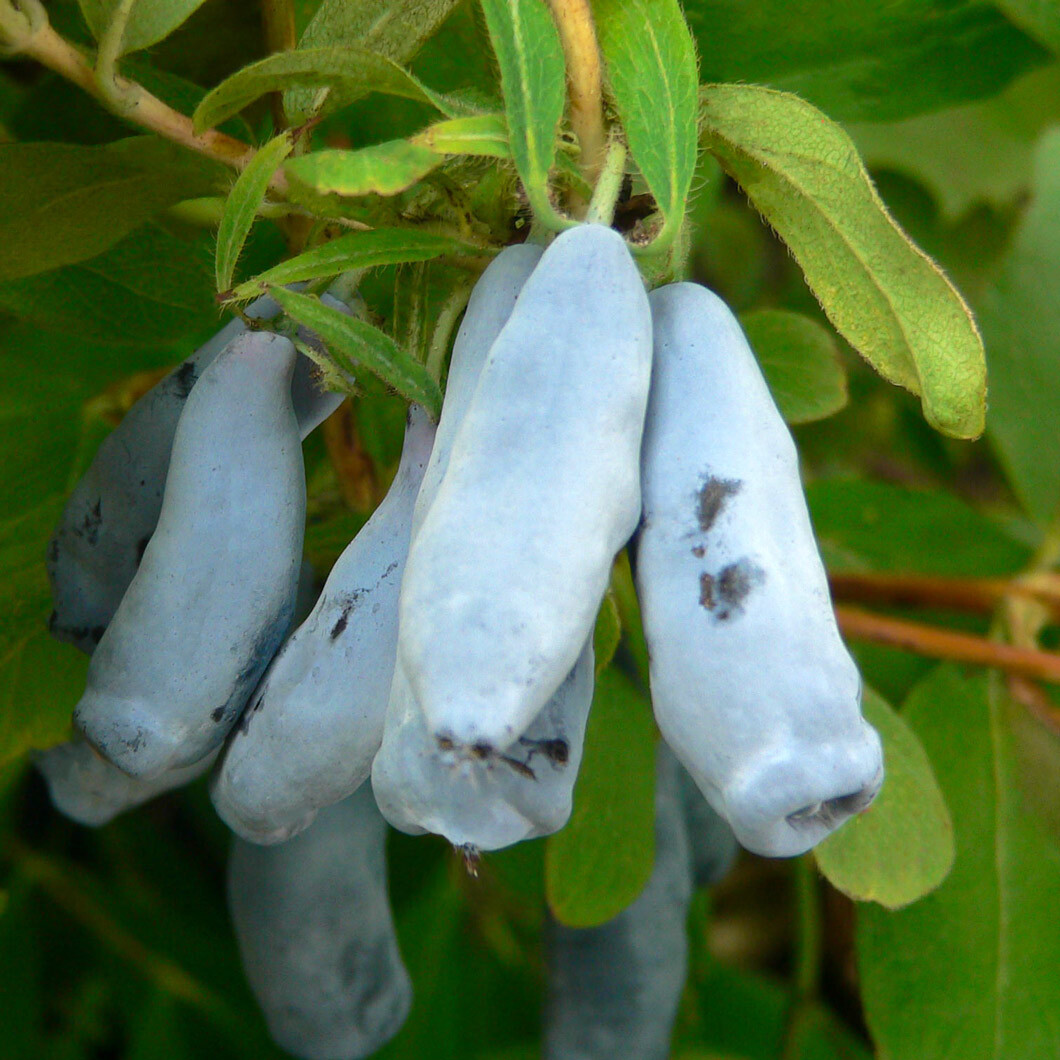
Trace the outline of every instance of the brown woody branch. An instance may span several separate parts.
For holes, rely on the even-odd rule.
[[[856,608],[840,605],[835,610],[840,630],[848,637],[886,645],[929,657],[1000,669],[1008,673],[1038,680],[1060,683],[1060,654],[1014,646],[977,636],[875,614]]]

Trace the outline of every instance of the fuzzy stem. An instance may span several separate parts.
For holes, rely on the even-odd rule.
[[[621,190],[625,172],[626,150],[623,144],[616,140],[609,147],[602,171],[593,193],[585,219],[586,223],[610,225],[613,219],[616,204]]]
[[[600,54],[589,0],[548,0],[558,29],[566,61],[571,125],[581,148],[580,168],[587,182],[593,186],[598,178],[607,144],[607,136],[604,124]]]

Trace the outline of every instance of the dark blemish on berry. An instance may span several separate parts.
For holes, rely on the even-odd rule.
[[[58,562],[60,550],[58,538],[54,538],[48,543],[47,554],[47,559],[49,563],[54,564]]]
[[[488,760],[494,753],[492,746],[485,742],[477,742],[471,746],[472,755],[479,760]]]
[[[514,772],[527,779],[536,781],[536,775],[531,767],[527,764],[509,756],[501,755],[501,760],[507,764]]]
[[[249,708],[244,711],[237,726],[237,733],[245,735],[249,732],[250,722],[251,716],[261,710],[264,705],[264,695],[259,695]]]
[[[120,738],[119,743],[127,750],[131,753],[135,753],[144,745],[146,738],[146,734],[142,728],[137,728],[135,735],[131,738]]]
[[[567,764],[569,760],[569,745],[566,740],[558,738],[537,740],[525,737],[519,737],[519,743],[532,748],[526,760],[528,764],[536,750],[540,751],[552,764],[562,766]]]
[[[97,499],[96,503],[91,507],[82,520],[80,525],[74,528],[75,534],[84,538],[89,545],[94,545],[98,542],[99,531],[102,519],[101,510],[101,499]]]
[[[444,736],[440,736],[436,738],[437,745],[441,751],[446,752],[454,750],[454,743],[451,738]]]
[[[348,605],[343,610],[339,618],[334,625],[330,633],[330,639],[333,641],[339,637],[346,629],[350,612],[352,609],[352,605]]]
[[[724,621],[740,613],[747,598],[754,588],[762,583],[765,577],[764,572],[745,558],[725,567],[712,582],[712,592],[716,593],[717,603],[725,606],[717,611],[717,619]]]
[[[740,489],[743,484],[738,480],[725,480],[708,476],[696,496],[696,519],[700,530],[706,532],[711,529],[729,498],[733,497]]]
[[[706,552],[706,548],[705,545],[697,545],[692,548],[691,551],[694,556],[698,558],[703,558]]]
[[[195,364],[191,361],[185,361],[174,373],[174,381],[176,385],[178,395],[181,400],[186,400],[195,384],[198,378]]]
[[[699,584],[700,582],[699,605],[708,610],[713,610],[716,603],[714,595],[714,580],[713,576],[705,572],[700,575]]]
[[[216,723],[220,723],[224,716],[225,711],[224,707],[219,707],[211,712],[211,718]]]

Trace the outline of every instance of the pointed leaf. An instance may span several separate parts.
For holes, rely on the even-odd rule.
[[[284,285],[321,278],[328,278],[349,270],[429,260],[447,254],[480,254],[483,249],[449,237],[425,231],[392,228],[352,232],[301,254],[269,269],[237,287],[232,293],[235,301],[257,297],[269,285]]]
[[[393,140],[354,151],[322,150],[290,160],[285,167],[294,195],[315,197],[330,195],[354,197],[370,194],[393,195],[411,186],[442,162],[442,157],[427,148],[402,140]]]
[[[939,889],[908,908],[892,913],[872,904],[858,910],[858,951],[866,1018],[881,1055],[888,1060],[1011,1060],[1018,1057],[1053,1060],[1060,1056],[1056,1017],[1060,1009],[1060,980],[1055,973],[1060,951],[1054,896],[1060,892],[1060,850],[1025,805],[1017,781],[1011,734],[1005,723],[999,684],[980,673],[967,676],[951,665],[938,668],[912,692],[903,713],[929,755],[953,817],[958,853],[952,873]]]
[[[701,92],[704,142],[793,252],[822,307],[836,328],[884,377],[920,395],[926,419],[939,430],[957,437],[973,438],[982,432],[985,414],[985,365],[982,343],[968,307],[938,267],[910,241],[886,211],[845,132],[798,97],[752,85],[710,85]]]
[[[293,148],[293,138],[289,132],[276,137],[261,148],[239,176],[230,193],[218,228],[215,273],[217,288],[220,292],[227,291],[231,285],[237,261],[264,198],[272,176]]]
[[[505,158],[511,157],[505,118],[500,114],[487,114],[453,119],[433,124],[412,138],[413,142],[440,154],[449,155],[465,155]]]
[[[549,200],[548,179],[555,155],[555,134],[564,108],[565,66],[559,36],[546,5],[539,0],[481,0],[493,48],[500,68],[511,153],[535,214],[551,223],[562,224]]]
[[[381,331],[364,321],[344,314],[322,303],[318,299],[278,287],[271,287],[270,293],[290,317],[317,333],[340,369],[351,375],[365,368],[409,401],[422,404],[436,420],[441,406],[441,395],[437,385],[422,365],[414,361]]]
[[[677,0],[595,0],[593,7],[601,50],[605,59],[612,93],[634,158],[666,221],[659,238],[668,246],[681,226],[697,155],[697,97],[698,79],[694,46]]]
[[[585,754],[575,789],[573,814],[566,828],[546,841],[546,894],[551,911],[558,921],[573,927],[592,927],[612,919],[636,898],[648,881],[654,862],[654,815],[655,733],[650,707],[646,700],[617,670],[607,669],[598,676],[587,732]]]
[[[788,423],[799,424],[826,418],[844,408],[848,399],[846,373],[840,361],[833,336],[826,328],[811,318],[791,311],[766,309],[740,315],[740,322],[755,353],[779,409]]]
[[[193,116],[194,128],[198,132],[217,126],[263,95],[295,86],[334,89],[337,101],[347,102],[373,91],[417,101],[433,106],[451,118],[467,111],[467,106],[431,91],[412,75],[390,59],[359,46],[344,45],[277,53],[241,69],[210,91],[197,107]]]
[[[866,687],[863,706],[866,719],[877,729],[884,746],[886,777],[883,788],[872,806],[819,844],[814,851],[820,870],[836,888],[857,901],[875,901],[892,910],[907,905],[938,887],[952,867],[955,854],[952,822],[923,746],[904,720],[874,691]]]

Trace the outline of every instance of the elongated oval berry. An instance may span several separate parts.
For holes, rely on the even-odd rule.
[[[412,835],[427,831],[444,836],[455,846],[476,850],[496,850],[527,839],[554,833],[565,825],[571,814],[573,789],[582,755],[586,725],[593,692],[594,660],[591,637],[575,666],[525,732],[502,753],[484,746],[459,746],[437,741],[428,729],[400,662],[395,671],[382,745],[372,765],[372,786],[381,812],[393,826]]]
[[[88,826],[99,826],[159,795],[189,783],[205,773],[213,763],[215,755],[211,754],[191,765],[166,771],[150,781],[130,777],[100,755],[85,741],[72,740],[46,750],[35,757],[35,765],[45,780],[52,803],[56,809],[72,820]]]
[[[319,810],[351,794],[366,778],[382,738],[383,720],[393,672],[397,633],[397,599],[409,541],[413,506],[430,454],[435,429],[423,408],[411,406],[399,470],[383,502],[336,562],[312,613],[288,639],[270,665],[237,726],[233,729],[210,791],[218,813],[238,835],[253,842],[280,842],[308,825]]]
[[[367,787],[321,812],[309,828],[285,843],[264,847],[236,840],[232,847],[228,878],[229,902],[245,973],[276,1043],[303,1060],[354,1060],[371,1055],[399,1030],[411,1005],[411,984],[400,957],[387,896],[385,849],[386,828]]]
[[[413,535],[418,532],[437,494],[449,465],[453,444],[474,395],[484,363],[493,344],[510,317],[520,292],[541,259],[543,249],[533,244],[522,244],[506,248],[493,260],[476,283],[455,340],[446,381],[445,395],[433,450],[415,506],[413,522]]]
[[[177,428],[159,521],[140,565],[90,661],[86,691],[75,712],[75,724],[103,755],[130,775],[150,778],[169,768],[194,763],[219,746],[237,718],[289,624],[296,595],[305,519],[305,482],[299,431],[291,400],[290,384],[296,355],[291,341],[262,331],[239,336],[206,368],[188,399]]]
[[[84,740],[74,739],[47,749],[34,757],[35,765],[45,780],[53,806],[70,819],[87,826],[101,826],[161,794],[188,784],[209,770],[217,756],[216,750],[199,761],[185,766],[171,768],[150,779],[131,777],[100,755]],[[301,568],[295,607],[297,620],[309,613],[315,600],[314,573],[311,565],[304,561]]]
[[[635,528],[639,514],[638,456],[650,371],[650,315],[640,276],[620,235],[600,225],[587,225],[565,232],[545,251],[491,349],[456,437],[441,485],[413,541],[401,593],[398,654],[431,734],[457,745],[503,751],[524,732],[572,668],[593,625],[609,576],[613,557]]]
[[[186,400],[200,375],[222,350],[247,330],[242,320],[232,320],[182,364],[140,398],[101,445],[88,468],[69,497],[48,546],[46,563],[55,607],[48,626],[55,636],[89,653],[99,641],[131,581],[158,520],[175,431]],[[344,396],[324,389],[312,360],[299,354],[291,386],[294,405],[303,439],[336,408]],[[278,316],[279,305],[266,296],[251,304],[246,311],[249,318],[266,321]],[[301,330],[298,336],[310,345],[320,346],[319,338]],[[322,299],[337,308],[347,309],[341,302],[326,295]]]
[[[670,1036],[687,969],[686,923],[692,888],[692,864],[677,773],[680,767],[664,746],[660,746],[656,770],[655,865],[643,893],[614,919],[596,928],[577,929],[550,922],[547,934],[548,960],[548,998],[545,1011],[544,1060],[662,1060],[669,1056]]]
[[[730,822],[741,844],[770,857],[801,854],[872,801],[883,779],[879,737],[860,714],[860,677],[836,627],[826,580],[802,492],[795,447],[737,321],[721,300],[701,286],[681,282],[651,294],[655,334],[654,368],[642,460],[644,520],[636,548],[636,580],[651,657],[652,700],[659,728],[715,809]]]

